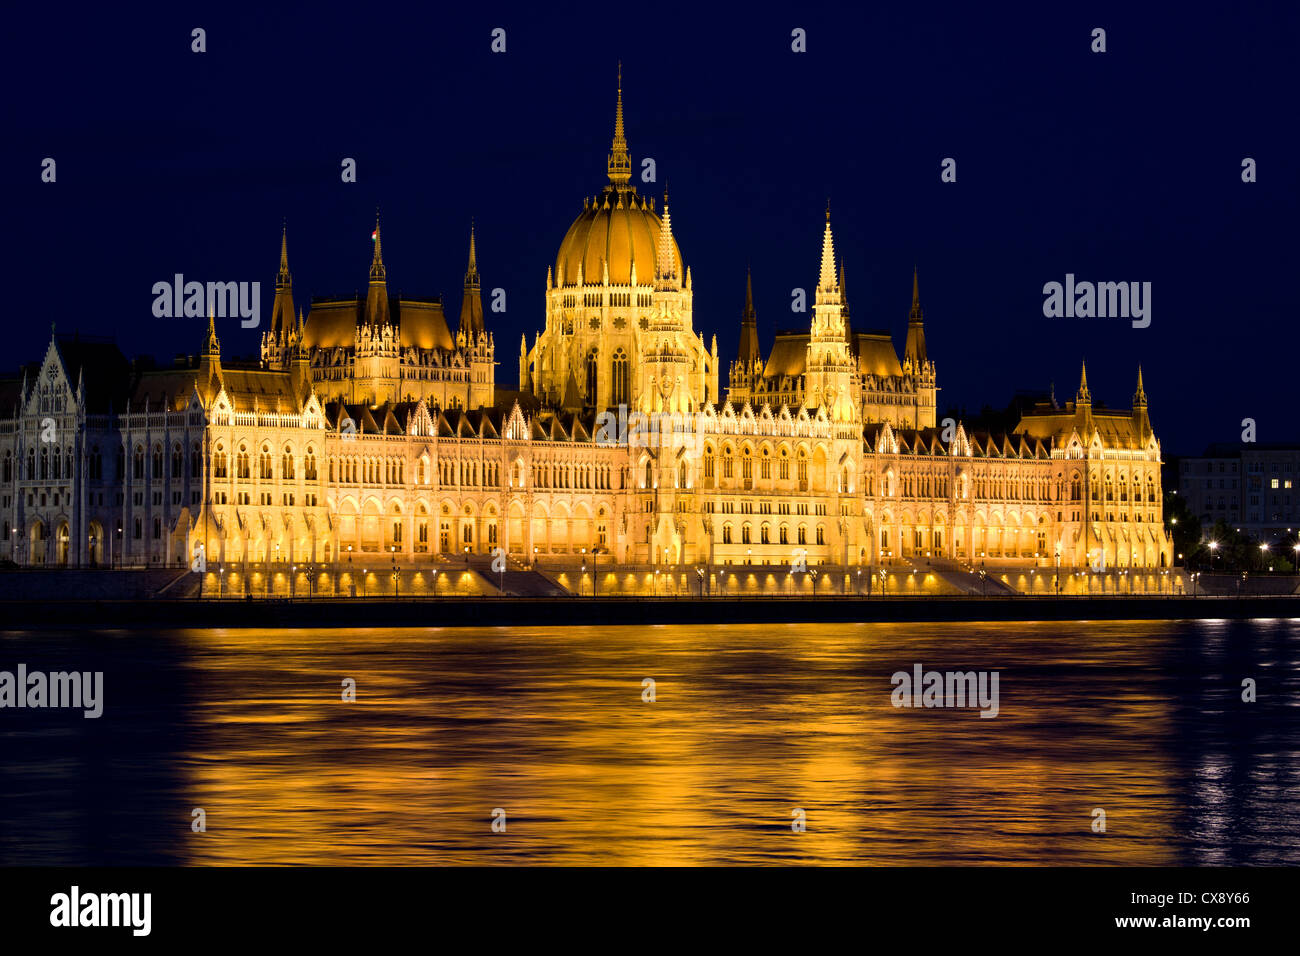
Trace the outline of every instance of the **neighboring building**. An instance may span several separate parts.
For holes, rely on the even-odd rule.
[[[1178,492],[1186,499],[1190,512],[1199,517],[1206,532],[1219,520],[1261,541],[1275,540],[1290,535],[1300,524],[1300,444],[1219,443],[1210,445],[1201,457],[1183,457],[1178,460]]]
[[[694,330],[692,275],[674,238],[667,201],[661,218],[632,185],[620,89],[606,185],[569,228],[547,280],[545,328],[520,351],[518,392],[496,387],[492,333],[485,327],[473,234],[457,333],[452,337],[438,300],[389,300],[377,223],[366,298],[315,300],[307,317],[295,312],[284,236],[271,325],[256,368],[225,361],[211,319],[200,355],[166,370],[128,363],[114,347],[53,336],[43,364],[0,386],[3,534],[0,556],[25,564],[181,564],[202,546],[209,562],[335,562],[347,555],[383,554],[409,562],[502,550],[517,560],[583,561],[594,551],[625,565],[821,564],[856,568],[930,561],[942,565],[1168,568],[1173,546],[1162,525],[1159,444],[1151,428],[1140,371],[1131,410],[1094,408],[1084,370],[1075,402],[1036,404],[1009,435],[970,433],[958,422],[936,422],[937,369],[928,352],[916,275],[902,360],[887,332],[853,332],[827,212],[809,330],[779,333],[767,359],[761,356],[751,284],[747,284],[740,350],[725,397],[720,390],[718,347]]]

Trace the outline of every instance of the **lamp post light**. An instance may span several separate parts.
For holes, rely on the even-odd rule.
[[[861,597],[861,576],[862,570],[860,567],[856,569],[856,581],[855,590],[857,595]]]
[[[366,596],[366,578],[367,570],[363,567],[362,576],[362,595],[364,599]]]
[[[882,599],[887,593],[887,571],[882,568],[878,572],[881,582],[881,591]]]
[[[223,596],[224,584],[224,577],[225,571],[224,566],[219,569],[219,599]]]
[[[705,573],[703,567],[697,567],[696,570],[699,580],[700,590],[700,596],[702,600],[704,596],[705,580]]]
[[[816,590],[819,571],[815,568],[811,568],[809,572],[811,576],[813,584],[812,589],[813,596],[815,597],[817,592]]]
[[[1212,558],[1211,562],[1212,570],[1214,567],[1214,561],[1217,556],[1217,550],[1220,544],[1215,540],[1211,540],[1208,545],[1211,551]]]

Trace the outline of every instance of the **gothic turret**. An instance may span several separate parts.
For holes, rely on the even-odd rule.
[[[469,249],[468,267],[465,276],[459,323],[459,334],[465,337],[466,343],[472,343],[477,335],[485,331],[485,327],[481,299],[480,280],[477,268],[475,235],[472,225]]]
[[[1092,413],[1092,400],[1086,377],[1086,360],[1082,363],[1080,384],[1076,394],[1075,409],[1075,426],[1085,444],[1090,439],[1093,428]]]
[[[287,254],[287,226],[282,230],[282,243],[279,270],[276,281],[275,294],[270,327],[273,338],[283,345],[293,329],[294,317],[294,309],[292,293],[292,279],[289,269]]]
[[[923,313],[919,298],[919,280],[917,270],[914,268],[912,302],[908,323],[908,330],[905,348],[905,365],[910,365],[913,374],[919,375],[928,361],[923,321]]]
[[[810,407],[822,407],[835,422],[846,422],[860,418],[859,387],[855,364],[849,349],[841,309],[841,293],[836,274],[834,244],[828,204],[823,235],[819,279],[814,299],[813,316],[805,363],[805,402]]]
[[[292,280],[287,257],[287,227],[282,232],[280,263],[275,285],[275,295],[269,329],[262,334],[260,351],[263,364],[269,368],[282,370],[288,366],[294,333],[294,308],[292,292]]]
[[[739,356],[739,362],[747,367],[760,359],[760,350],[756,325],[756,314],[753,302],[752,285],[752,274],[747,270],[746,292],[745,305],[742,315],[742,327],[740,335]]]
[[[1144,387],[1141,367],[1139,365],[1137,377],[1137,386],[1132,403],[1132,415],[1135,429],[1139,442],[1145,442],[1152,432],[1149,420],[1147,396]]]
[[[379,219],[377,215],[373,239],[374,245],[370,275],[370,280],[366,304],[365,317],[366,324],[378,328],[390,323],[390,315],[386,284],[386,272],[382,257],[382,246]]]

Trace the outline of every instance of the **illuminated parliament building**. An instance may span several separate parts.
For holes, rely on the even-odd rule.
[[[506,557],[511,567],[585,567],[588,561],[669,572],[742,565],[800,566],[860,575],[906,566],[997,570],[1105,567],[1157,574],[1171,564],[1172,542],[1163,530],[1160,445],[1151,427],[1140,371],[1130,411],[1094,408],[1084,370],[1073,401],[1034,406],[1007,435],[967,431],[961,422],[937,421],[938,368],[928,348],[916,276],[901,356],[887,333],[854,330],[828,213],[806,263],[816,285],[808,328],[779,334],[764,356],[747,282],[738,355],[728,361],[725,392],[716,340],[695,328],[692,269],[674,237],[669,206],[640,195],[632,181],[620,86],[605,185],[583,203],[545,274],[545,326],[519,346],[517,390],[497,387],[497,344],[483,304],[474,235],[454,333],[440,300],[391,297],[377,224],[365,297],[313,301],[307,314],[295,307],[286,238],[282,237],[274,304],[257,363],[227,363],[211,318],[198,353],[169,367],[125,359],[112,342],[53,334],[43,359],[0,383],[0,558],[26,566],[178,566],[205,554],[208,565],[334,564],[365,559],[416,566]]]

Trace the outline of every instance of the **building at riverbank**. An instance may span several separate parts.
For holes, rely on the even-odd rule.
[[[544,327],[519,345],[517,390],[497,386],[494,334],[483,306],[476,240],[473,233],[455,334],[439,300],[389,297],[380,226],[375,224],[366,297],[315,300],[307,312],[295,308],[287,236],[282,236],[274,305],[257,364],[228,362],[211,319],[198,354],[166,368],[126,360],[112,343],[53,335],[43,359],[0,385],[0,557],[27,566],[340,564],[368,555],[411,564],[498,556],[515,566],[535,563],[661,567],[752,565],[870,569],[927,562],[939,568],[1166,568],[1173,548],[1162,522],[1159,443],[1151,426],[1140,370],[1129,410],[1095,408],[1084,368],[1074,400],[1034,406],[1009,434],[985,434],[937,417],[938,368],[928,343],[916,275],[901,357],[888,333],[854,331],[829,212],[809,236],[808,270],[817,277],[808,329],[781,333],[763,356],[751,290],[747,285],[740,347],[722,391],[717,341],[696,330],[692,272],[674,236],[669,206],[640,195],[632,181],[620,86],[604,188],[585,200],[546,273]]]

